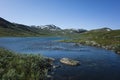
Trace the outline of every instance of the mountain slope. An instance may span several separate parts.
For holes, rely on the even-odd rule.
[[[2,18],[0,18],[0,36],[9,36],[14,35],[12,36],[17,36],[24,35],[22,36],[26,35],[27,36],[32,35],[36,35],[36,32],[32,30],[29,26],[19,24],[13,23],[10,22]]]
[[[76,30],[72,29],[62,29],[52,24],[48,25],[38,26],[29,26],[21,24],[16,23],[12,23],[2,18],[0,18],[0,36],[70,36],[74,34],[83,33],[81,32],[86,32],[87,30],[80,29]]]
[[[2,18],[0,18],[0,36],[48,36],[53,35],[53,31],[52,33],[53,29],[55,31],[62,30],[60,28],[55,26],[56,25],[45,25],[43,29],[39,28],[41,27],[37,28],[36,26],[34,27],[21,24],[13,23],[10,22]]]

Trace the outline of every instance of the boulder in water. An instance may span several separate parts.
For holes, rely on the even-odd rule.
[[[60,62],[67,65],[75,66],[80,65],[80,62],[79,61],[67,58],[63,58],[59,60],[61,61]]]

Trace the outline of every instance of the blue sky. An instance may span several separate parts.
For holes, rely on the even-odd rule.
[[[39,25],[54,24],[62,28],[74,28],[78,29],[79,28],[90,29],[94,29],[104,27],[109,27],[113,29],[120,29],[120,0],[0,0],[0,17],[2,17],[12,22],[14,22],[29,25]]]

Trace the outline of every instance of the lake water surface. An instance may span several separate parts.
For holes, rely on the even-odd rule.
[[[65,43],[57,42],[57,40],[60,40],[65,38],[55,37],[28,37],[24,38],[20,37],[7,37],[5,38],[0,38],[0,47],[2,47],[6,48],[15,52],[17,52],[21,54],[25,53],[28,54],[40,54],[44,56],[52,57],[56,59],[55,61],[55,65],[61,65],[61,67],[53,70],[53,73],[50,75],[54,75],[53,80],[120,80],[120,55],[115,54],[114,52],[110,51],[100,48],[93,47],[80,45],[78,46],[77,46],[73,43]],[[74,67],[72,66],[68,66],[60,63],[59,60],[64,57],[67,57],[73,59],[78,60],[82,63],[80,64],[82,65]]]

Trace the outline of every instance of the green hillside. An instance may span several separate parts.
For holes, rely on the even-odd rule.
[[[14,23],[12,23],[2,18],[0,18],[0,35],[1,37],[4,36],[2,37],[7,36],[28,36],[26,37],[31,36],[50,36],[57,35],[55,33],[59,31],[51,31],[48,29],[43,29],[35,27],[33,27],[25,25]],[[49,24],[48,26],[50,26]]]
[[[8,37],[6,36],[17,37],[15,36],[20,37],[24,37],[35,36],[33,37],[38,36],[72,36],[74,34],[78,34],[84,32],[88,31],[87,30],[81,29],[76,30],[72,29],[62,29],[52,24],[48,25],[34,26],[29,26],[21,24],[15,23],[10,22],[0,17],[0,37],[6,37],[4,36]]]

